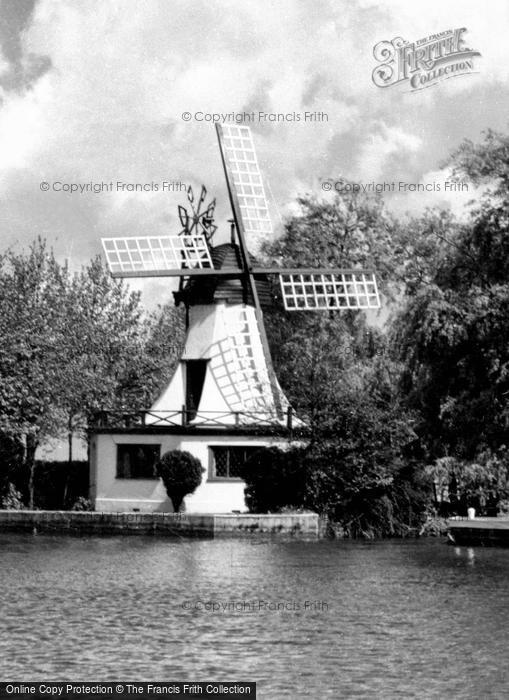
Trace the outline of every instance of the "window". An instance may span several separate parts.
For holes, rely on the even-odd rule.
[[[230,446],[226,447],[212,447],[212,471],[211,478],[228,479],[240,479],[240,468],[254,452],[260,449],[259,445],[255,447],[237,446]]]
[[[186,398],[187,420],[190,421],[196,416],[200,401],[204,383],[207,364],[207,360],[188,360],[186,363]]]
[[[116,477],[128,479],[156,479],[158,477],[155,471],[155,465],[160,456],[161,444],[117,444],[117,470]]]

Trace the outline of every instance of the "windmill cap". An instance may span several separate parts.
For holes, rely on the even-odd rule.
[[[174,296],[176,305],[182,302],[190,306],[201,304],[227,303],[232,304],[242,304],[245,300],[248,304],[253,305],[252,295],[240,276],[231,278],[208,275],[201,277],[194,277],[189,279],[182,291],[174,292]],[[236,244],[226,243],[210,248],[210,254],[214,268],[220,270],[231,269],[233,273],[243,270],[240,248]],[[273,300],[269,283],[266,276],[261,276],[255,280],[260,301],[263,306],[272,306]],[[256,260],[251,257],[251,264],[256,267]]]

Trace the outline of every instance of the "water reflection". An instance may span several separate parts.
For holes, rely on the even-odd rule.
[[[170,540],[143,538],[78,538],[14,535],[0,537],[0,582],[1,598],[0,673],[14,680],[116,679],[137,680],[174,679],[257,680],[260,698],[423,698],[504,697],[507,680],[507,629],[509,625],[509,550],[451,547],[436,540],[376,543],[221,540]]]
[[[459,557],[466,560],[469,565],[473,566],[475,562],[475,549],[472,547],[463,547],[455,546],[454,549],[455,554]]]

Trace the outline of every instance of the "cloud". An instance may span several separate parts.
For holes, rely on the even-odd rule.
[[[341,177],[370,180],[380,177],[417,182],[438,169],[440,161],[466,136],[478,140],[482,127],[506,128],[509,102],[506,32],[509,8],[505,2],[491,2],[489,14],[475,2],[428,2],[424,12],[403,1],[341,3],[325,0],[310,3],[299,0],[216,1],[146,0],[130,4],[129,13],[121,0],[99,1],[40,0],[36,3],[2,3],[0,10],[7,22],[0,34],[3,75],[10,75],[0,110],[0,188],[4,245],[30,241],[37,231],[45,234],[61,256],[71,253],[76,265],[100,251],[100,236],[160,234],[179,230],[175,208],[186,199],[179,192],[75,194],[40,190],[40,182],[158,182],[175,179],[197,187],[203,182],[218,202],[219,239],[228,237],[229,206],[214,130],[209,122],[183,122],[182,112],[262,111],[284,113],[324,112],[329,120],[253,123],[259,158],[277,223],[299,193],[314,192],[321,196],[320,179]],[[376,87],[372,81],[374,44],[400,35],[410,40],[458,26],[468,27],[467,40],[482,53],[479,75],[451,81],[414,95]]]
[[[451,168],[444,168],[425,173],[417,182],[395,182],[395,195],[389,195],[386,200],[387,207],[400,216],[412,215],[417,216],[423,213],[428,208],[449,209],[459,221],[467,221],[473,207],[486,189],[484,185],[480,187],[475,187],[470,183],[458,183],[454,182]]]
[[[0,66],[0,86],[4,92],[23,92],[30,88],[51,66],[51,60],[47,55],[31,53],[24,50],[23,41],[24,32],[30,24],[36,0],[26,0],[22,2],[15,0],[2,0],[0,4],[0,12],[2,20],[0,24],[0,44],[2,48],[2,62]]]
[[[408,158],[408,155],[417,152],[422,146],[421,138],[394,127],[389,127],[384,123],[377,123],[372,126],[370,134],[362,145],[359,155],[357,171],[358,179],[368,180],[390,178],[395,169],[391,165],[391,160]]]

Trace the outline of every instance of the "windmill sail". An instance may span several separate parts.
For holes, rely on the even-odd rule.
[[[245,233],[249,238],[251,248],[256,247],[265,239],[272,235],[273,229],[264,188],[250,129],[244,126],[223,125],[222,130],[221,148],[227,167],[227,176],[230,186],[236,195],[244,228]]]
[[[109,269],[112,274],[118,273],[152,272],[160,270],[213,268],[207,242],[204,236],[200,234],[192,235],[177,235],[153,237],[103,238],[102,242]]]
[[[249,238],[250,248],[259,246],[262,241],[273,234],[273,230],[261,175],[250,129],[244,126],[223,125],[217,127],[221,152],[223,157],[233,208],[237,207],[237,223],[244,229],[239,232]],[[361,271],[331,270],[307,270],[305,275],[299,271],[279,275],[281,290],[286,310],[372,309],[381,307],[375,275]]]
[[[273,231],[262,181],[250,129],[243,126],[223,126],[216,124],[216,128],[226,179],[242,257],[246,274],[246,279],[254,301],[255,319],[262,346],[271,391],[277,415],[282,417],[283,411],[277,380],[272,363],[269,346],[263,321],[263,317],[246,241],[247,234],[251,234],[250,243],[261,243],[260,238],[270,235]]]
[[[371,273],[353,271],[331,271],[326,273],[316,272],[305,273],[279,273],[282,296],[286,310],[303,310],[372,309],[380,307],[380,300],[375,275]]]

